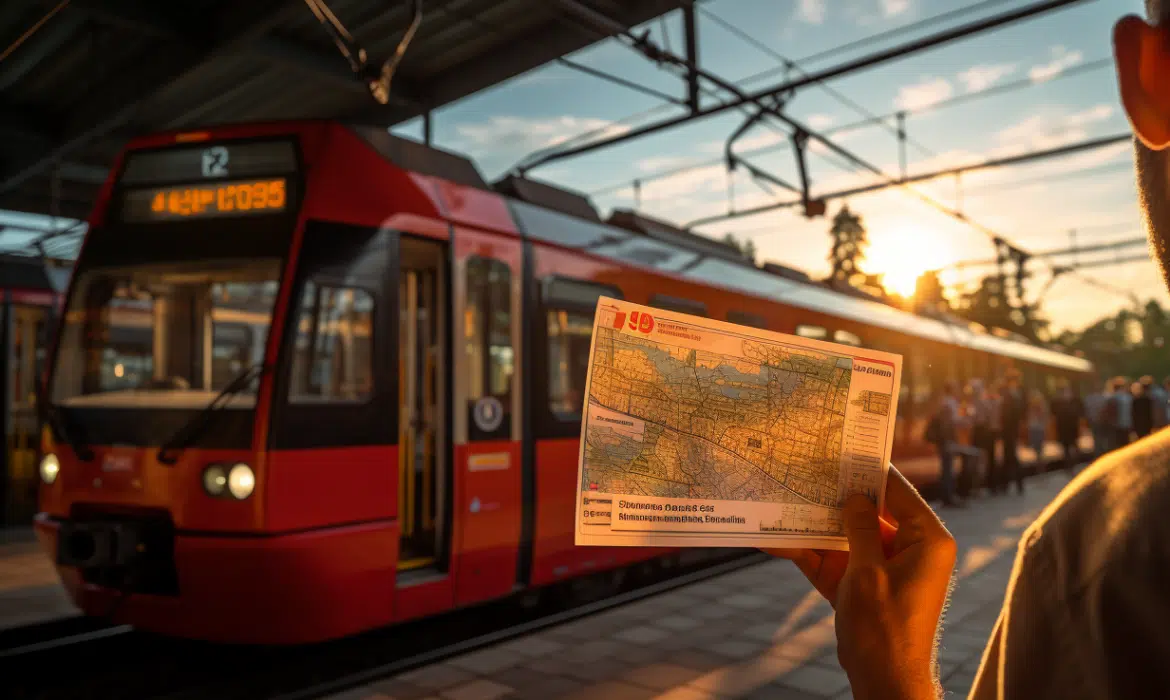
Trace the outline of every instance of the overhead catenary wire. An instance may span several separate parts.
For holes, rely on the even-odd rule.
[[[976,4],[933,15],[908,25],[865,36],[858,40],[814,54],[802,57],[797,61],[802,63],[820,60],[848,49],[863,46],[928,27],[939,25],[948,20],[954,20],[982,9],[998,5],[1004,5],[1007,0],[985,0]],[[558,143],[559,146],[569,146],[604,136],[617,128],[630,128],[647,118],[665,114],[678,108],[676,104],[664,103],[619,118],[595,129],[582,131]],[[766,73],[770,76],[778,74],[780,69],[769,69],[761,73],[752,74],[738,79],[736,82],[743,83],[758,82]],[[753,151],[744,152],[744,156],[751,156]],[[450,12],[446,6],[441,6],[445,11]]]
[[[1113,58],[1106,57],[1069,68],[1043,81],[1037,81],[1027,78],[989,87],[982,90],[957,96],[912,109],[900,111],[907,116],[917,116],[991,97],[998,96],[1113,66]],[[710,159],[646,174],[639,177],[641,184],[660,179],[665,179],[724,163],[721,159]],[[880,124],[889,125],[888,120],[895,118],[899,112],[892,112],[828,128],[822,134],[829,137],[849,133]],[[747,157],[769,154],[789,150],[790,144],[782,142],[744,151],[741,155]],[[590,196],[602,196],[629,188],[629,182],[620,182],[589,192]]]

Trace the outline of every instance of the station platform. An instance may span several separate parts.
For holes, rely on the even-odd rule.
[[[330,700],[490,700],[515,699],[698,700],[737,698],[800,700],[851,698],[847,677],[837,662],[832,608],[815,592],[790,561],[773,560],[614,609],[332,696]],[[1057,471],[1028,479],[1025,493],[977,498],[966,508],[939,511],[959,543],[955,588],[946,615],[940,653],[941,677],[949,699],[965,697],[976,673],[986,641],[998,615],[1021,533],[1070,479]]]
[[[0,529],[0,631],[75,616],[79,613],[60,584],[52,564],[37,544],[31,528]]]

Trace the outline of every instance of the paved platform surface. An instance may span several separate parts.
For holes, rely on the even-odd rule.
[[[715,698],[851,699],[847,678],[837,662],[832,609],[809,585],[790,562],[775,560],[745,569],[388,679],[334,696],[331,700],[492,700],[505,699],[703,700]],[[1019,536],[1069,479],[1061,473],[1048,473],[1028,480],[1025,494],[978,498],[966,509],[947,509],[940,513],[960,544],[955,588],[946,616],[940,655],[941,676],[949,698],[965,697],[976,673],[985,644],[999,612]]]
[[[44,554],[34,540],[30,529],[25,528],[0,532],[0,630],[49,621],[78,614],[60,583],[48,557]]]

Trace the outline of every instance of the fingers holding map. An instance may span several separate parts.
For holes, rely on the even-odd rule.
[[[582,426],[575,539],[576,545],[847,548],[839,510],[849,494],[864,492],[881,507],[892,444],[902,358],[897,355],[760,330],[601,297],[595,317]]]

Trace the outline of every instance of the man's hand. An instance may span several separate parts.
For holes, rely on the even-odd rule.
[[[891,466],[887,477],[885,518],[880,518],[875,505],[862,495],[854,495],[844,504],[844,527],[850,548],[848,552],[781,549],[765,550],[776,556],[791,559],[834,607],[839,661],[849,677],[855,699],[862,700],[873,698],[939,698],[939,689],[934,668],[934,652],[939,619],[947,597],[956,554],[955,541],[939,519],[903,476]]]

